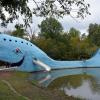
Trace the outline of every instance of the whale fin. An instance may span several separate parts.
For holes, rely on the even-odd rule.
[[[52,70],[51,69],[49,65],[48,67],[48,65],[44,63],[39,60],[35,59],[33,59],[33,63],[34,63],[44,68],[48,71]]]

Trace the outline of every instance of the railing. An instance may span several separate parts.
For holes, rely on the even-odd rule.
[[[17,66],[13,67],[1,66],[0,67],[0,71],[5,71],[3,70],[9,71],[14,70],[18,68]]]

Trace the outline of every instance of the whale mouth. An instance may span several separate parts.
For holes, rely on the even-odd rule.
[[[14,66],[20,67],[24,61],[25,57],[24,55],[22,58],[22,59],[17,62],[12,63],[10,62],[4,61],[0,61],[1,62],[3,66],[10,67],[16,67]]]

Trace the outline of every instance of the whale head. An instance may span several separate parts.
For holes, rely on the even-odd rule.
[[[43,66],[50,70],[47,65],[43,63],[43,62],[47,63],[44,61],[46,61],[45,59],[49,57],[40,49],[33,44],[28,41],[27,41],[23,39],[19,38],[4,34],[0,34],[0,61],[3,61],[8,63],[12,65],[13,66],[19,66],[19,70],[26,71],[34,71],[43,69],[43,68],[39,66]],[[34,60],[35,57],[38,60]]]

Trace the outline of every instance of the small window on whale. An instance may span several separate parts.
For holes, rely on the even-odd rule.
[[[6,41],[5,37],[3,40]]]
[[[32,44],[31,45],[32,47]]]
[[[17,42],[17,40],[14,41]]]
[[[11,42],[13,40],[10,39],[9,41]]]

